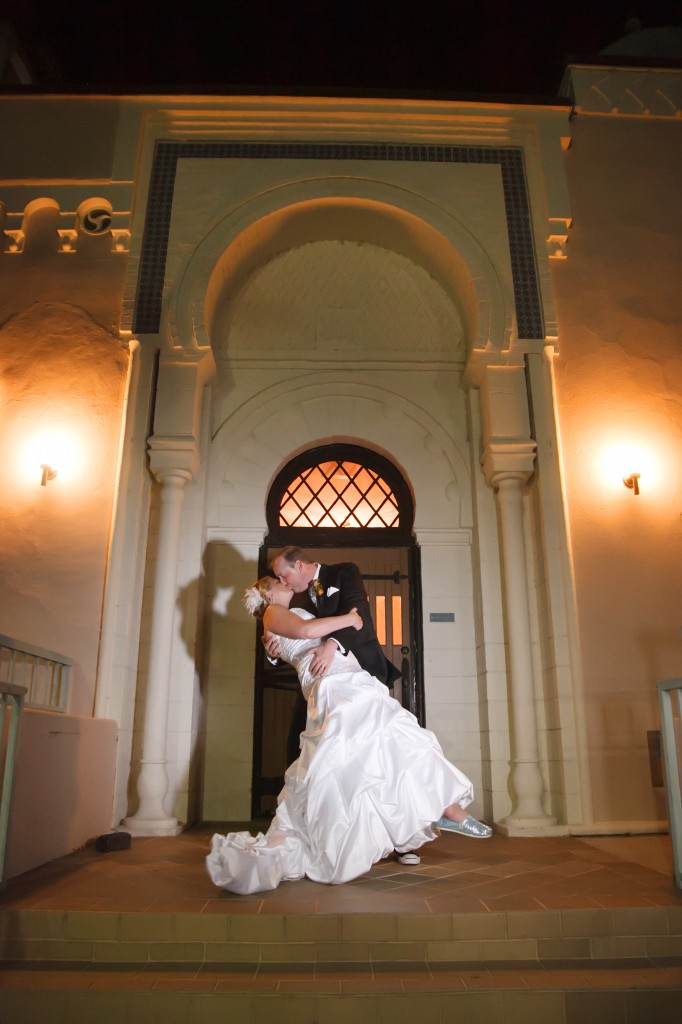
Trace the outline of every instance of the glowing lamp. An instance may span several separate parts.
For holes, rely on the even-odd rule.
[[[61,429],[46,429],[34,435],[27,443],[23,455],[24,472],[29,479],[35,480],[38,467],[40,471],[40,485],[44,487],[59,475],[60,479],[68,480],[78,475],[82,459],[81,446],[74,433]]]
[[[633,490],[634,495],[639,495],[640,491],[639,486],[640,473],[633,473],[623,479],[625,486]]]
[[[644,481],[646,485],[646,493],[651,494],[655,492],[662,473],[660,458],[650,445],[633,440],[613,442],[602,449],[599,456],[599,474],[604,485],[615,493],[615,489],[624,485],[636,495],[640,495],[640,482]]]
[[[58,475],[58,471],[46,463],[42,463],[40,467],[42,471],[41,486],[46,486],[47,482],[53,479]]]

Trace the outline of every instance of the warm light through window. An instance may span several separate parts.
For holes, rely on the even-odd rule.
[[[400,595],[393,595],[391,599],[392,611],[392,644],[399,647],[403,644],[402,631],[402,599]]]
[[[281,526],[313,527],[376,528],[399,527],[399,517],[397,500],[391,489],[377,472],[350,461],[327,461],[305,470],[290,483],[283,495],[280,508],[279,522]]]
[[[374,618],[376,631],[379,642],[382,646],[386,644],[386,600],[384,595],[377,595],[375,599],[375,605]]]

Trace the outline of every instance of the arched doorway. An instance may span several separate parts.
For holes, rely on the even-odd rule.
[[[288,462],[274,480],[267,499],[267,534],[259,556],[259,576],[267,573],[272,556],[285,545],[298,545],[314,560],[326,562],[354,561],[361,570],[380,643],[389,659],[401,669],[402,681],[397,683],[393,695],[423,723],[424,717],[421,654],[421,624],[418,551],[413,536],[414,506],[409,486],[393,462],[373,451],[352,444],[330,444],[307,450]],[[272,666],[264,656],[259,627],[256,648],[252,813],[255,818],[274,810],[288,760],[287,742],[298,691],[296,672],[282,662]]]

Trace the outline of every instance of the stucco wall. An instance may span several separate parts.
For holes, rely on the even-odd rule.
[[[127,254],[117,250],[110,230],[97,237],[80,231],[74,204],[107,190],[101,180],[87,182],[88,173],[104,176],[111,171],[115,106],[18,101],[1,107],[6,124],[23,126],[18,136],[24,139],[31,125],[31,142],[22,153],[4,152],[0,193],[7,235],[0,235],[0,453],[4,470],[0,484],[0,569],[4,584],[0,598],[1,631],[18,640],[59,652],[74,659],[69,709],[77,714],[93,714],[103,597],[128,358],[117,331]],[[86,158],[79,131],[93,129],[96,121],[100,127],[91,133],[92,153]],[[41,464],[47,462],[57,470],[57,477],[41,487]],[[59,133],[48,133],[43,125],[48,118],[61,123],[60,147],[52,144]],[[64,182],[79,171],[79,183],[73,188]]]
[[[682,225],[682,130],[679,122],[584,115],[573,120],[573,142],[565,158],[574,219],[565,261],[554,264],[560,351],[555,367],[583,665],[595,821],[666,819],[664,790],[651,788],[646,731],[659,729],[656,680],[679,676],[682,662],[680,544],[682,537]],[[624,474],[641,472],[639,497],[622,484]],[[612,446],[622,445],[627,453],[622,464]]]
[[[37,301],[3,323],[0,332],[3,401],[0,416],[0,456],[4,470],[0,484],[0,572],[3,582],[0,604],[2,632],[20,641],[53,650],[74,659],[69,708],[75,714],[92,714],[96,677],[104,583],[118,455],[121,414],[127,359],[118,339],[92,320],[88,313],[74,304]],[[53,462],[59,475],[42,487],[40,466],[44,461]],[[36,279],[33,295],[41,295]]]

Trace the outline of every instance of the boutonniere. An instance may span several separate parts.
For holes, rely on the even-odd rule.
[[[312,583],[313,588],[318,598],[324,595],[324,587],[318,577]]]

